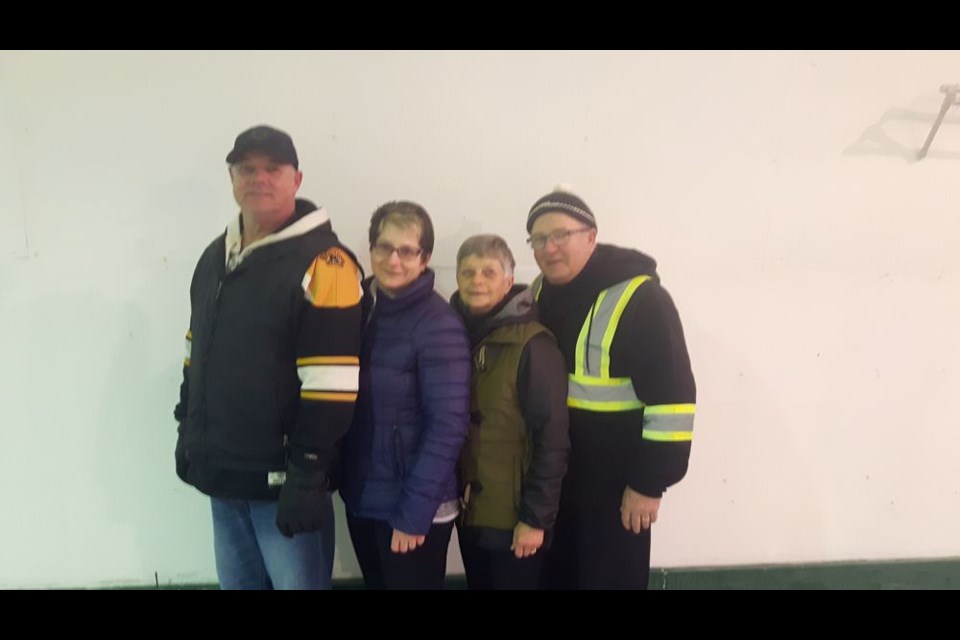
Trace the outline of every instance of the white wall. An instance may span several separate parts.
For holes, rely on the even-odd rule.
[[[187,290],[195,259],[235,212],[223,159],[237,133],[252,124],[271,123],[293,134],[306,178],[300,193],[326,205],[342,238],[364,255],[366,221],[376,205],[393,198],[417,199],[434,215],[439,239],[435,259],[445,293],[454,285],[449,268],[461,239],[478,231],[501,233],[516,250],[524,278],[536,273],[523,228],[528,206],[559,181],[573,183],[598,216],[601,240],[640,248],[654,255],[683,318],[700,391],[691,472],[666,495],[654,539],[654,565],[665,566],[960,556],[960,475],[957,471],[960,369],[960,219],[956,209],[960,154],[960,110],[951,110],[926,160],[914,161],[941,103],[940,84],[960,82],[958,52],[436,53],[121,53],[1,52],[0,57],[0,403],[0,483],[5,517],[0,528],[0,586],[153,584],[214,581],[209,504],[173,475],[174,407],[188,310]],[[345,528],[340,525],[337,576],[359,576]]]

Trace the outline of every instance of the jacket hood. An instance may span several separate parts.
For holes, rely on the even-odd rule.
[[[657,264],[654,258],[641,252],[612,245],[598,244],[595,250],[580,273],[571,281],[562,285],[553,285],[542,279],[542,292],[550,291],[552,296],[570,296],[579,297],[583,294],[594,296],[602,290],[628,279],[642,275],[650,275],[653,281],[659,283],[659,276],[656,270]]]
[[[656,259],[639,251],[612,245],[599,244],[583,270],[574,281],[580,280],[584,275],[601,281],[604,288],[631,278],[641,275],[649,275],[654,280],[659,282]]]
[[[500,303],[485,314],[478,316],[472,315],[463,302],[458,291],[451,296],[450,303],[463,319],[468,331],[472,345],[479,343],[484,337],[499,327],[537,320],[537,312],[533,297],[533,293],[529,286],[521,284],[515,284]]]

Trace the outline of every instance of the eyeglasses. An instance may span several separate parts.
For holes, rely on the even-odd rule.
[[[548,240],[558,247],[565,245],[569,242],[571,236],[575,234],[590,231],[593,227],[585,227],[571,230],[565,229],[555,230],[548,234],[538,234],[530,236],[526,242],[535,250],[541,250],[545,248]]]
[[[391,258],[394,252],[396,252],[400,260],[405,262],[412,261],[422,254],[422,248],[417,247],[405,246],[395,247],[388,243],[377,243],[371,247],[371,253],[378,259],[383,260],[387,260]]]

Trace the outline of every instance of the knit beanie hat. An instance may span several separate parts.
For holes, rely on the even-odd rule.
[[[583,200],[573,193],[565,185],[560,185],[551,192],[537,200],[529,211],[526,226],[527,231],[530,232],[536,219],[541,215],[549,213],[563,213],[581,221],[589,227],[597,228],[596,220],[592,212]]]

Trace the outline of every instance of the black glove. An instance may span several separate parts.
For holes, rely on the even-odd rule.
[[[296,534],[316,531],[320,529],[324,521],[326,511],[324,498],[328,488],[327,474],[324,470],[305,468],[290,462],[286,474],[286,479],[280,491],[276,522],[278,528],[285,537],[292,537]]]
[[[175,456],[176,472],[179,478],[186,481],[187,474],[187,470],[189,466],[189,462],[184,443],[184,437],[182,433],[183,427],[181,422],[178,426],[178,436],[175,451]]]

